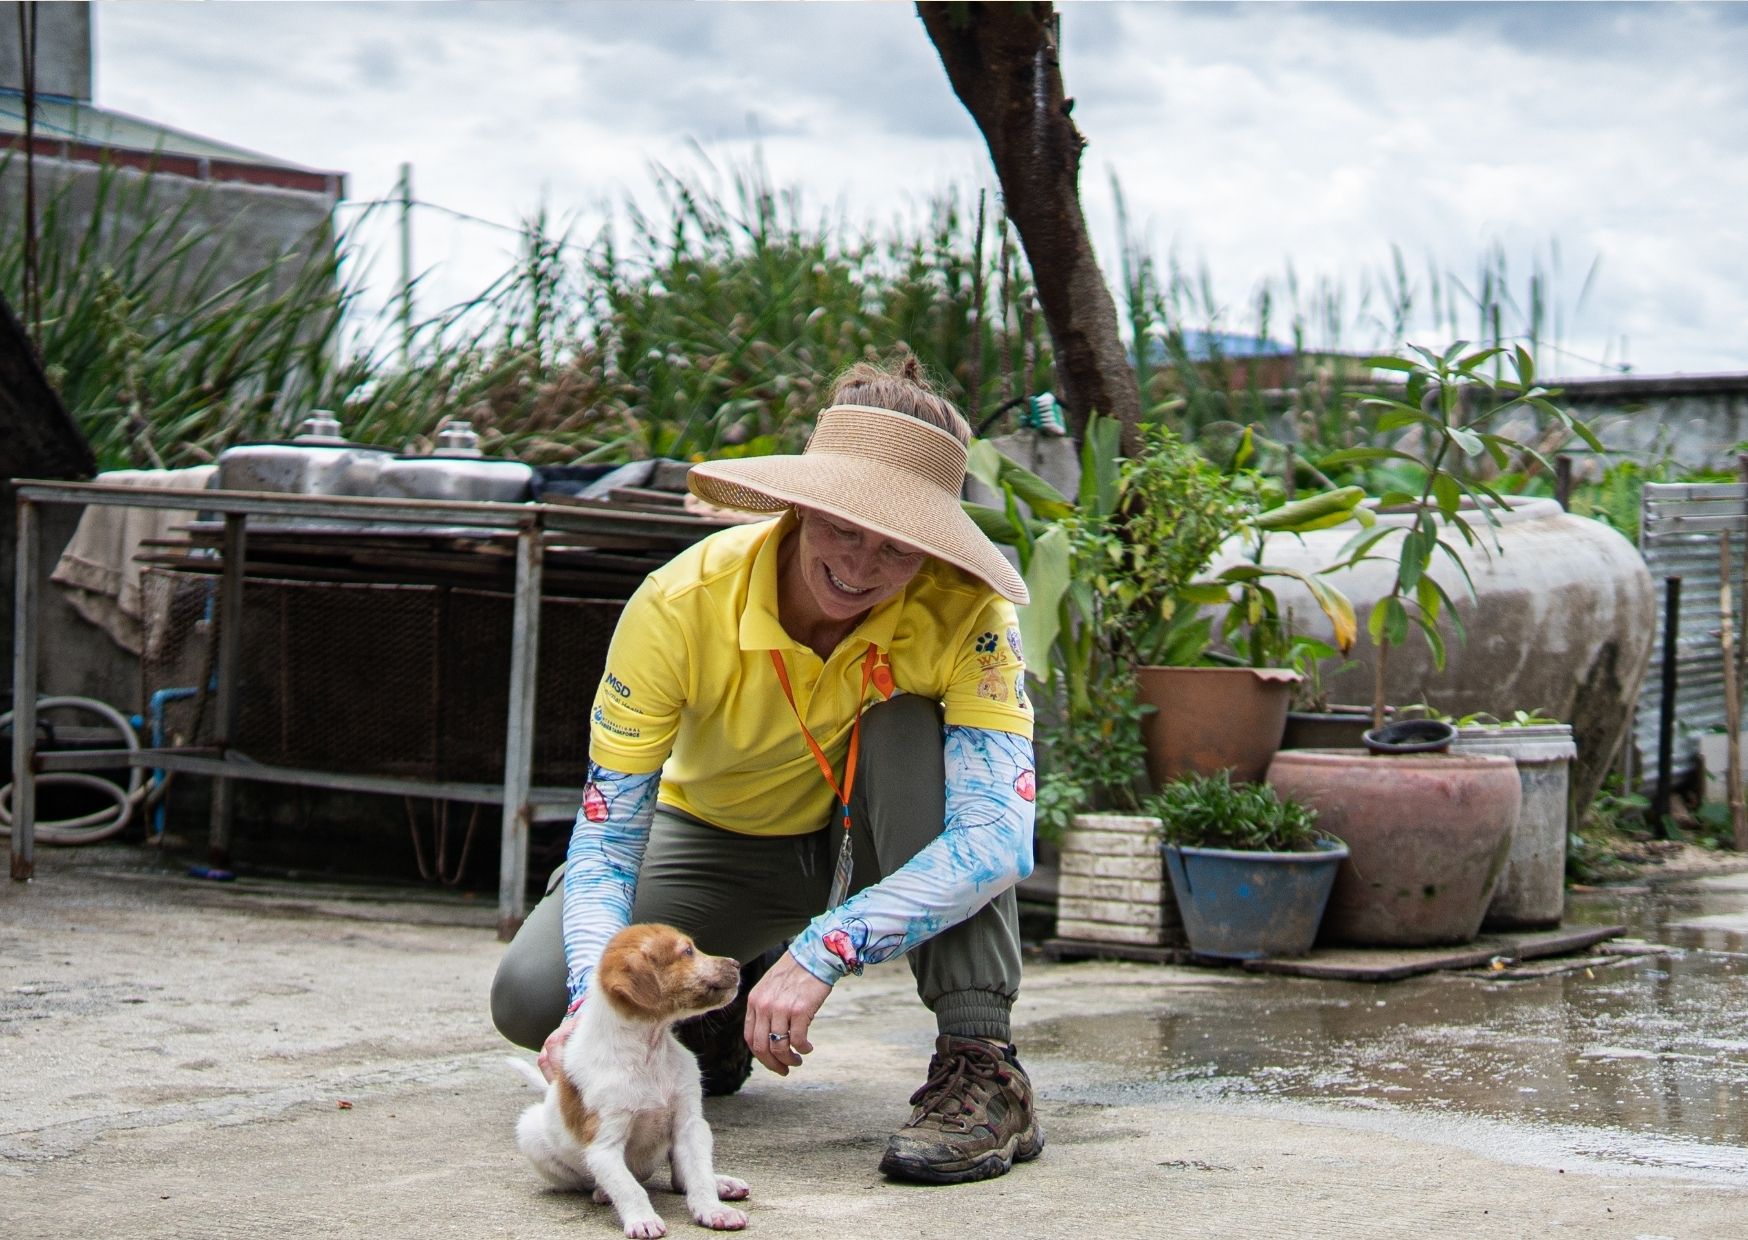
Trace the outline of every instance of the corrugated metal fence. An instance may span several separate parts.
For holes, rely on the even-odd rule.
[[[1662,688],[1667,578],[1680,577],[1681,587],[1676,647],[1676,736],[1673,777],[1679,782],[1694,772],[1698,759],[1697,733],[1722,728],[1725,722],[1723,660],[1720,638],[1720,535],[1729,533],[1733,607],[1739,652],[1742,645],[1744,591],[1748,588],[1748,487],[1741,484],[1647,484],[1643,489],[1640,548],[1659,593],[1658,626],[1650,665],[1638,699],[1634,730],[1639,778],[1646,785],[1655,781]]]

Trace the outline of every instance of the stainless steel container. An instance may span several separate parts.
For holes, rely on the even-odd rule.
[[[386,450],[349,443],[343,438],[339,422],[327,411],[318,411],[303,423],[299,434],[288,442],[237,445],[220,453],[214,487],[225,490],[335,496],[368,496],[376,493],[378,472],[393,456]]]
[[[398,456],[384,463],[377,476],[375,494],[385,497],[424,500],[522,502],[529,500],[534,473],[531,467],[518,461],[485,458],[478,445],[480,440],[468,422],[452,422],[438,434],[436,451],[427,456]]]

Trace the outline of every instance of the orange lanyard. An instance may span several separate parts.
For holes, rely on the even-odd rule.
[[[841,787],[834,775],[829,761],[820,746],[807,728],[794,699],[784,662],[779,651],[773,648],[770,653],[781,688],[795,715],[803,736],[828,784],[839,798],[844,829],[848,833],[851,826],[849,804],[857,766],[860,724],[868,686],[879,655],[877,647],[871,641],[863,663],[861,689],[856,716],[853,724],[843,783]]]

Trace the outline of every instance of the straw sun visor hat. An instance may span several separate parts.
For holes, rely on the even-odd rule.
[[[832,406],[820,414],[804,453],[701,463],[688,473],[689,489],[704,502],[727,508],[774,514],[796,504],[831,515],[926,552],[978,578],[1011,602],[1024,605],[1029,597],[1021,577],[960,506],[960,490],[965,475],[966,449],[951,433],[906,414],[872,406],[845,404]]]

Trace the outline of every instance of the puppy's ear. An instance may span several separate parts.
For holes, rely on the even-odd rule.
[[[603,992],[623,1014],[649,1018],[662,1016],[664,990],[657,969],[642,951],[625,952],[611,963],[611,968],[602,978]]]

